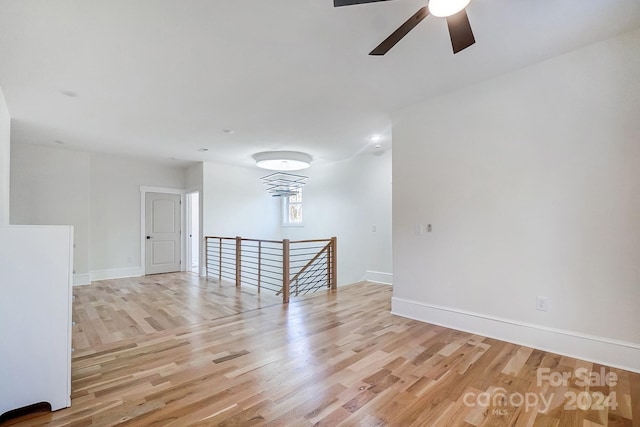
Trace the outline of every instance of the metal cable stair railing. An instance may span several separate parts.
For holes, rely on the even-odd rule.
[[[325,288],[337,290],[337,239],[333,237],[329,239],[291,241],[287,238],[281,241],[271,240],[250,239],[238,237],[205,236],[206,278],[216,278],[218,282],[228,281],[234,283],[238,287],[245,285],[257,287],[259,293],[265,289],[283,297],[283,303],[288,303],[291,295],[298,296],[305,295]]]

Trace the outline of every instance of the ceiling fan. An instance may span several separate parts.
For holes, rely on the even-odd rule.
[[[412,16],[381,43],[368,54],[371,55],[384,55],[430,13],[434,16],[439,17],[446,17],[451,41],[454,55],[459,52],[474,44],[475,40],[465,9],[471,0],[428,0],[428,6],[422,7]],[[334,0],[334,7],[362,4],[388,0]]]

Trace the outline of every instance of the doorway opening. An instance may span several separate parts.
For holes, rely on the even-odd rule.
[[[197,192],[187,193],[186,208],[188,237],[187,248],[187,266],[186,270],[200,275],[200,243],[199,192]]]

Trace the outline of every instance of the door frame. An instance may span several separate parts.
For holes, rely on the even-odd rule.
[[[146,276],[146,193],[180,194],[181,210],[181,231],[186,229],[185,206],[186,206],[185,199],[186,190],[166,187],[140,186],[141,201],[140,204],[141,217],[140,242],[141,256],[140,260],[141,266],[141,274]],[[180,246],[181,250],[180,259],[180,271],[185,271],[186,263],[184,262],[186,250],[186,241],[185,237],[186,233],[180,232]]]
[[[185,194],[185,219],[187,232],[185,234],[186,243],[185,262],[186,264],[185,271],[192,271],[193,255],[192,246],[187,235],[191,235],[191,230],[193,226],[191,219],[192,215],[192,209],[190,196],[194,194],[198,194],[198,204],[197,208],[198,214],[198,235],[190,237],[193,239],[197,239],[198,243],[198,275],[202,277],[202,261],[202,239],[201,237],[202,233],[201,226],[202,228],[201,209],[200,210],[202,193],[200,189],[196,189],[194,190],[187,190]]]
[[[198,214],[199,222],[198,229],[199,227],[199,233],[198,237],[199,241],[199,247],[200,251],[199,256],[199,268],[198,275],[203,278],[206,274],[206,260],[204,259],[205,253],[204,228],[204,212],[203,208],[204,204],[204,193],[202,185],[197,185],[187,188],[185,191],[185,201],[186,199],[186,194],[198,192],[199,194]]]

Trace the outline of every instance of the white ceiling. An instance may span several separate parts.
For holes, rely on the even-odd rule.
[[[386,136],[382,144],[390,145],[391,112],[409,104],[548,58],[640,26],[640,0],[473,0],[467,10],[478,43],[457,55],[452,54],[445,20],[429,16],[384,57],[373,57],[366,54],[424,4],[427,0],[400,0],[337,8],[327,0],[0,0],[0,81],[12,118],[13,141],[57,146],[56,140],[71,148],[161,159],[175,158],[177,162],[207,160],[250,165],[252,153],[275,149],[304,151],[312,155],[316,163],[345,159],[371,147],[368,137],[377,132]],[[210,149],[205,153],[197,151],[201,146]],[[224,133],[222,129],[234,129],[234,134]]]

